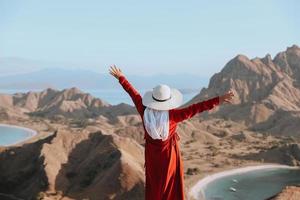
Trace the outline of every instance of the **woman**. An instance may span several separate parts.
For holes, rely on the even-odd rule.
[[[196,114],[213,108],[219,104],[225,102],[231,103],[230,101],[234,95],[231,91],[222,96],[218,96],[209,100],[193,104],[185,108],[175,109],[182,104],[182,94],[176,89],[170,88],[166,85],[158,85],[151,91],[146,92],[142,99],[141,95],[137,91],[127,80],[119,68],[118,69],[115,65],[110,67],[110,74],[116,78],[131,97],[134,103],[136,108],[142,119],[145,133],[145,172],[146,176],[145,193],[145,200],[184,200],[183,167],[178,143],[179,137],[176,131],[177,123],[190,118]]]

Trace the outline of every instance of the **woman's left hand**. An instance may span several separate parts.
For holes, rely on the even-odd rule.
[[[230,89],[230,91],[219,97],[220,101],[220,104],[224,102],[231,103],[233,103],[231,101],[233,96],[235,95],[233,93]]]

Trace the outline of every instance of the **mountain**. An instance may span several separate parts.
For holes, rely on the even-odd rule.
[[[76,87],[83,88],[101,88],[109,86],[108,82],[111,81],[110,77],[101,75],[100,73],[96,73],[88,70],[78,69],[70,69],[56,68],[50,67],[52,68],[46,68],[39,70],[31,72],[27,72],[27,73],[2,76],[0,80],[0,88],[5,89],[25,89],[29,90],[34,89],[45,89],[49,87],[56,88],[65,88]]]
[[[24,90],[45,89],[49,87],[59,89],[75,87],[82,89],[120,89],[119,85],[115,79],[107,73],[99,73],[84,69],[48,67],[49,68],[45,68],[20,74],[13,74],[1,76],[0,83],[0,89],[5,90],[9,89]],[[167,74],[146,75],[128,75],[127,77],[138,89],[147,89],[152,88],[159,83],[163,83],[183,90],[198,89],[207,84],[208,78],[200,75],[182,74],[177,75]]]
[[[38,61],[16,57],[0,57],[0,77],[16,74],[28,73],[43,69],[42,68],[42,66],[47,66],[46,63],[42,63]]]
[[[197,102],[219,95],[223,94],[230,89],[234,92],[235,96],[233,105],[228,105],[217,108],[212,117],[220,117],[242,123],[250,127],[250,129],[269,133],[291,135],[300,135],[300,48],[294,44],[292,47],[288,47],[286,51],[278,53],[273,60],[269,54],[262,58],[258,58],[250,59],[243,55],[239,55],[229,61],[221,71],[213,75],[210,80],[207,88],[203,88],[187,105]]]
[[[73,87],[68,89],[60,90],[49,88],[40,92],[17,93],[10,95],[4,94],[0,94],[0,106],[2,115],[7,117],[19,114],[24,115],[36,116],[48,118],[53,118],[59,116],[70,118],[75,118],[79,119],[86,118],[91,118],[96,117],[102,115],[109,118],[114,117],[121,115],[128,114],[136,114],[135,108],[129,105],[125,104],[112,105],[102,100],[82,91],[77,88]]]

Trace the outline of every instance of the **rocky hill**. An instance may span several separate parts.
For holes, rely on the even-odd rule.
[[[113,117],[121,115],[132,114],[136,114],[135,108],[126,104],[112,105],[102,100],[82,91],[77,88],[73,87],[73,88],[61,90],[61,91],[49,88],[40,92],[15,93],[14,95],[2,94],[0,96],[0,105],[1,115],[5,117],[13,116],[18,115],[26,115],[43,117],[48,118],[53,118],[58,116],[62,116],[68,118],[94,118],[101,115],[108,117]]]
[[[143,148],[138,143],[131,139],[111,134],[107,135],[100,132],[85,132],[77,135],[62,131],[58,131],[57,133],[35,143],[28,144],[23,146],[0,151],[0,194],[11,194],[16,197],[24,199],[36,199],[36,197],[54,199],[142,199],[144,192],[144,175]]]
[[[264,132],[281,135],[300,135],[300,48],[295,45],[282,52],[278,53],[273,60],[269,54],[262,58],[258,58],[250,59],[243,55],[239,55],[229,61],[221,71],[213,75],[209,83],[208,88],[203,88],[198,95],[193,98],[188,104],[194,103],[200,101],[213,97],[216,95],[223,94],[231,88],[235,95],[234,104],[223,106],[216,111],[212,117],[219,117],[232,120],[247,125],[249,129]],[[290,123],[292,121],[295,123]]]

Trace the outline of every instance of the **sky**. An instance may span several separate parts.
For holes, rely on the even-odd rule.
[[[62,66],[71,68],[76,66],[101,72],[106,72],[109,64],[115,64],[121,67],[125,73],[139,75],[162,73],[173,74],[181,74],[185,73],[208,77],[220,71],[228,61],[238,54],[243,54],[251,58],[256,57],[263,57],[269,52],[273,57],[279,52],[294,44],[300,45],[300,1],[294,0],[249,0],[203,1],[199,0],[191,1],[168,0],[164,1],[154,0],[150,1],[136,0],[119,1],[115,0],[108,1],[94,0],[77,1],[73,0],[48,0],[43,1],[35,0],[0,0],[0,57],[13,57],[58,63]]]

